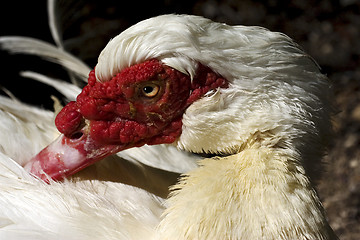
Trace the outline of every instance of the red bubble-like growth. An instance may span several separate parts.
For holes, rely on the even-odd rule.
[[[182,116],[189,105],[200,98],[208,91],[220,87],[227,87],[227,81],[207,67],[200,64],[195,77],[192,81],[189,76],[163,64],[155,58],[124,69],[109,81],[101,82],[96,80],[95,71],[90,71],[88,83],[74,102],[69,103],[57,116],[56,123],[58,130],[69,137],[78,131],[87,123],[89,129],[88,134],[96,141],[108,144],[151,144],[170,143],[175,141],[181,133],[182,123]],[[146,93],[154,89],[153,95]]]

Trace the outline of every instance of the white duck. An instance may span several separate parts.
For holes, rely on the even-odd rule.
[[[101,150],[101,157],[105,155],[102,149],[107,148],[112,152],[147,143],[153,144],[173,142],[174,146],[189,152],[212,154],[215,156],[200,161],[200,167],[185,174],[173,188],[164,211],[162,200],[147,191],[115,182],[93,181],[78,181],[47,184],[32,178],[10,159],[11,155],[2,155],[1,160],[2,175],[0,200],[3,216],[1,233],[26,236],[31,231],[46,239],[66,237],[72,239],[91,237],[109,239],[124,238],[141,239],[145,237],[159,239],[337,239],[326,220],[323,209],[311,182],[312,177],[316,176],[313,171],[320,162],[325,140],[330,131],[329,104],[330,89],[326,77],[320,73],[314,61],[286,36],[257,27],[230,26],[213,22],[201,17],[181,15],[165,15],[143,21],[128,29],[110,41],[101,54],[95,71],[90,76],[89,85],[76,102],[69,105],[59,114],[58,127],[64,134],[61,141],[56,141],[26,164],[26,168],[45,179],[43,172],[55,178],[74,172],[87,163],[90,152],[92,162],[97,151],[85,146],[89,141]],[[121,97],[116,101],[124,105],[116,116],[107,117],[105,122],[126,128],[126,122],[133,122],[137,135],[128,138],[125,133],[109,134],[106,138],[98,134],[103,123],[101,118],[82,105],[95,101],[98,89],[108,89],[104,98]],[[67,125],[69,119],[64,113],[74,114],[80,121]],[[173,101],[164,108],[155,108],[163,99]],[[120,87],[114,96],[114,90],[102,87],[108,84]],[[61,169],[53,163],[54,159],[66,166]],[[156,113],[154,118],[147,114],[150,110]],[[184,93],[177,85],[189,90]],[[171,93],[180,89],[177,95]],[[69,148],[63,142],[71,143]]]

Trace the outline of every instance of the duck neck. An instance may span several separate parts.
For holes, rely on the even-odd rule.
[[[290,150],[260,147],[246,149],[236,154],[221,158],[217,157],[205,159],[200,162],[200,167],[184,176],[177,185],[173,186],[173,191],[168,200],[168,207],[158,230],[163,239],[332,239],[333,233],[325,218],[323,209],[318,197],[310,182],[300,162]]]

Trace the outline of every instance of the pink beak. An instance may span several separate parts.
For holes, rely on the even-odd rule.
[[[89,134],[79,132],[78,138],[68,138],[62,134],[53,142],[45,148],[29,161],[24,167],[29,172],[43,180],[49,182],[50,179],[57,180],[61,180],[66,177],[71,175],[100,160],[107,156],[134,146],[125,145],[105,145],[97,142],[90,137]]]

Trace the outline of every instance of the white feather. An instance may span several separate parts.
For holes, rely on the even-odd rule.
[[[42,57],[48,60],[59,64],[65,67],[84,80],[87,79],[90,68],[79,59],[68,53],[50,44],[40,40],[27,37],[9,36],[4,37],[0,37],[0,47],[13,53],[18,53],[34,55]]]
[[[81,92],[81,88],[75,85],[62,80],[50,78],[50,77],[34,72],[28,71],[24,71],[20,73],[21,76],[33,79],[53,87],[68,99],[68,100],[73,101],[75,100],[77,95]]]
[[[52,112],[37,108],[32,107],[10,99],[6,97],[0,96],[0,131],[2,135],[0,139],[0,149],[2,153],[16,160],[19,164],[23,164],[53,140],[54,140],[58,133],[53,122],[54,116]]]
[[[119,183],[107,181],[84,181],[47,184],[32,177],[11,159],[0,152],[0,204],[1,208],[0,229],[0,239],[44,239],[48,240],[65,239],[147,239],[152,237],[156,226],[163,210],[162,199],[140,189]]]
[[[54,0],[48,0],[47,2],[47,6],[48,16],[49,20],[48,20],[50,31],[55,43],[60,49],[64,49],[61,31],[61,27],[59,23],[58,22],[57,7],[57,5],[58,1]]]

